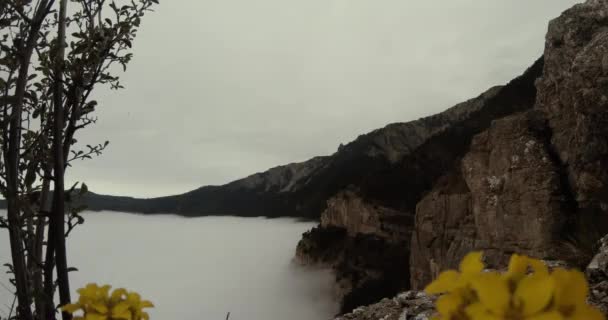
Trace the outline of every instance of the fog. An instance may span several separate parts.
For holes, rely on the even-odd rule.
[[[327,319],[338,310],[331,296],[332,277],[328,271],[303,269],[290,263],[302,232],[310,228],[312,224],[286,219],[219,217],[183,218],[172,216],[144,216],[112,212],[86,213],[85,224],[78,227],[68,239],[69,264],[79,269],[71,278],[73,288],[80,287],[89,282],[98,282],[137,291],[157,305],[150,312],[152,319],[225,319],[227,312],[231,312],[230,320],[257,320],[289,319],[298,320]],[[0,230],[0,264],[11,262],[7,230]],[[0,317],[6,317],[12,298],[5,288],[0,286]],[[8,277],[2,270],[0,283],[9,287]]]

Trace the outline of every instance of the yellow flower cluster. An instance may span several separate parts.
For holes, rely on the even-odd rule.
[[[542,261],[515,254],[512,256],[506,273],[485,272],[481,252],[471,252],[463,259],[458,270],[449,270],[440,274],[437,279],[424,289],[429,294],[443,294],[437,300],[435,304],[439,316],[434,319],[449,320],[605,320],[604,314],[586,303],[589,287],[584,275],[579,271],[556,268],[550,272],[548,268]]]
[[[154,306],[150,301],[142,300],[139,294],[134,292],[130,292],[122,288],[116,289],[110,294],[111,286],[107,285],[99,287],[97,284],[91,283],[82,288],[77,290],[79,294],[79,299],[77,303],[64,305],[60,310],[73,314],[81,310],[83,315],[72,318],[75,320],[148,320],[150,315],[142,310]]]

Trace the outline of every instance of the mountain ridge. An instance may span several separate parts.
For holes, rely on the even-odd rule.
[[[453,123],[465,120],[472,114],[481,110],[485,101],[497,95],[504,86],[493,86],[479,96],[460,103],[437,114],[406,122],[391,123],[383,127],[360,135],[352,141],[339,147],[337,151],[330,155],[314,157],[308,160],[274,167],[222,185],[204,186],[181,194],[159,197],[146,198],[106,195],[89,192],[78,202],[87,206],[88,210],[97,211],[107,210],[149,214],[175,214],[191,217],[197,216],[220,215],[282,217],[296,217],[311,220],[318,220],[329,198],[350,185],[356,185],[369,178],[370,175],[384,170],[388,167],[397,165],[402,158],[412,152],[432,136],[440,134]]]

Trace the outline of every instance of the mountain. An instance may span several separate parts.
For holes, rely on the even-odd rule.
[[[332,155],[316,157],[304,162],[280,166],[219,186],[207,186],[179,195],[147,199],[111,196],[92,193],[88,193],[83,200],[91,210],[111,210],[151,214],[158,213],[173,213],[186,216],[223,215],[252,216],[288,216],[312,219],[319,219],[321,213],[326,207],[329,198],[349,186],[367,186],[371,196],[390,200],[400,193],[396,188],[402,180],[395,169],[403,164],[404,159],[425,146],[431,137],[440,136],[452,141],[448,149],[458,149],[466,145],[472,134],[486,128],[493,119],[525,108],[530,102],[534,89],[528,78],[516,81],[505,87],[500,86],[494,87],[477,97],[457,105],[439,114],[404,123],[394,123],[360,136],[350,143],[343,145]],[[536,72],[543,66],[540,59],[531,70],[529,74]]]

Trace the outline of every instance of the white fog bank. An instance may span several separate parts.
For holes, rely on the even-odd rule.
[[[276,219],[221,217],[183,218],[172,216],[144,216],[112,212],[90,213],[84,213],[86,222],[75,230],[69,238],[68,245],[70,265],[80,269],[71,276],[72,288],[80,287],[89,282],[97,282],[138,291],[145,298],[153,301],[157,307],[150,310],[151,319],[203,319],[224,320],[227,312],[231,312],[230,320],[275,320],[284,319],[301,320],[328,319],[338,310],[331,297],[332,277],[329,272],[304,269],[290,264],[296,245],[302,233],[314,225],[289,219]],[[8,231],[0,230],[0,265],[11,261],[8,243]],[[5,317],[12,299],[5,288],[0,287],[0,317]],[[0,283],[8,286],[8,279],[2,270]]]

